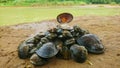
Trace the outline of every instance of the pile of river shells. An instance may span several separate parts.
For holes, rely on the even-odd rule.
[[[104,49],[105,49],[100,39],[95,34],[91,34],[88,30],[85,30],[76,25],[71,27],[66,23],[69,23],[73,18],[72,14],[68,13],[62,13],[57,16],[57,21],[62,24],[60,24],[55,27],[50,29],[45,32],[41,32],[34,36],[34,37],[27,39],[20,43],[20,45],[18,47],[18,54],[19,58],[23,59],[30,58],[30,62],[34,65],[43,65],[49,62],[49,60],[53,57],[55,57],[67,60],[72,59],[79,63],[82,63],[86,61],[87,59],[88,53],[99,54],[100,54],[104,53]]]

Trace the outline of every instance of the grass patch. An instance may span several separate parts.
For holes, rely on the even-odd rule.
[[[80,8],[79,6],[77,7],[48,7],[50,8],[46,7],[0,7],[0,26],[7,25],[12,25],[20,23],[28,22],[43,21],[41,20],[55,19],[58,14],[63,12],[67,12],[71,13],[75,16],[85,16],[90,15],[103,16],[107,16],[120,15],[120,9],[118,8],[107,8],[103,7],[91,8]]]

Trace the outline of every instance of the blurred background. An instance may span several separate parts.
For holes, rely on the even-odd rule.
[[[67,5],[71,5],[69,6],[74,5],[80,5],[93,4],[112,4],[110,5],[120,4],[120,0],[0,0],[0,6],[45,6],[58,5],[56,6],[60,5],[64,6]]]
[[[44,20],[55,19],[58,14],[64,12],[68,12],[73,14],[73,16],[103,16],[109,16],[120,15],[120,0],[0,0],[0,26],[8,25],[12,25],[22,23],[27,23],[40,21]]]

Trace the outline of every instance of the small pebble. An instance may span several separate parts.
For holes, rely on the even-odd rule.
[[[12,54],[12,56],[15,56],[15,54]]]
[[[2,48],[1,51],[4,51]]]
[[[28,65],[24,68],[32,68],[32,65]]]
[[[12,44],[10,42],[7,44]]]
[[[104,60],[102,59],[104,58],[99,58],[100,61]]]
[[[120,56],[120,54],[117,54],[117,56]]]
[[[93,64],[91,61],[87,60],[88,64],[92,66]]]

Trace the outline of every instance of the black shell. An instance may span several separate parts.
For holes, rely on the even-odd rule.
[[[49,41],[46,37],[42,37],[44,38],[41,38],[41,43],[43,44],[49,42]]]
[[[54,56],[58,53],[58,49],[56,47],[52,42],[49,42],[44,44],[43,45],[40,49],[39,48],[36,52],[36,54],[43,58],[50,58]]]
[[[65,40],[64,45],[69,46],[67,45],[71,45],[75,43],[75,39],[73,38]]]
[[[70,51],[68,47],[66,46],[62,46],[62,48],[58,53],[56,56],[57,58],[66,59],[64,60],[69,60],[71,57]]]
[[[18,47],[18,54],[19,58],[24,59],[28,58],[29,54],[29,49],[30,49],[28,45],[27,46],[26,42],[22,42]]]
[[[70,49],[72,58],[77,62],[82,63],[86,61],[88,53],[87,54],[87,49],[83,46],[77,45],[79,44],[75,44],[73,45],[72,45]]]
[[[50,33],[46,35],[47,38],[51,40],[55,39],[57,36],[57,34],[55,33]]]
[[[48,63],[48,60],[40,57],[36,54],[33,54],[30,59],[30,62],[35,65],[38,66],[44,65],[44,64]]]
[[[84,35],[81,37],[77,39],[77,43],[81,45],[85,46],[85,47],[88,51],[88,52],[97,54],[104,53],[104,49],[105,49],[102,43],[98,37],[96,35],[92,34],[88,34]]]
[[[34,38],[30,38],[26,40],[23,41],[23,43],[22,41],[18,47],[18,54],[19,58],[23,59],[27,58],[31,55],[30,50],[31,50],[36,47],[35,40]],[[32,50],[32,52],[33,52],[33,51]]]
[[[81,28],[77,25],[75,25],[74,27],[73,25],[73,30],[71,31],[72,35],[76,38],[80,37],[86,34],[89,34],[89,31]]]

